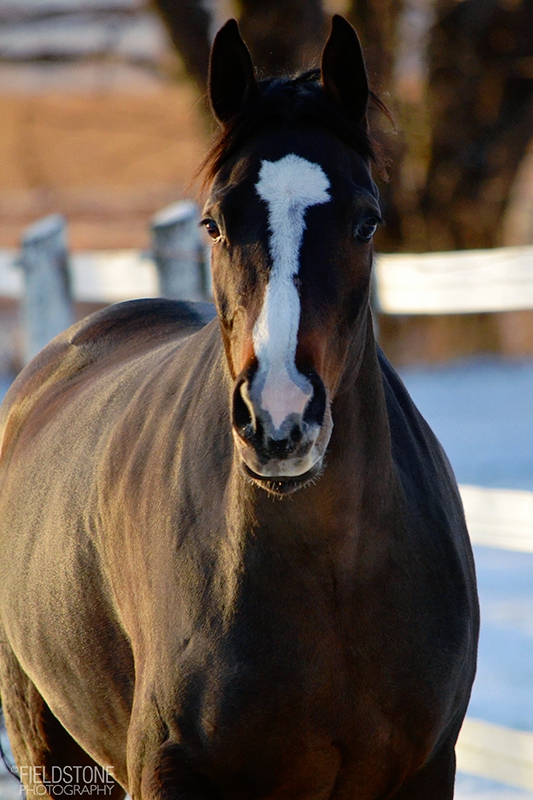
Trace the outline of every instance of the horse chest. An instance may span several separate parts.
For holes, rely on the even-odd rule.
[[[331,797],[369,799],[381,794],[403,764],[423,757],[421,751],[411,744],[402,728],[389,719],[375,699],[357,691],[357,685],[350,685],[351,671],[339,669],[335,671],[318,659],[303,675],[303,671],[284,664],[282,670],[252,669],[247,665],[232,665],[233,678],[224,686],[219,675],[212,671],[213,680],[204,689],[201,702],[196,706],[199,713],[194,725],[194,745],[191,739],[185,744],[198,771],[208,775],[211,782],[232,798],[261,796],[271,798],[304,797],[308,800],[326,800]]]
[[[198,762],[221,787],[227,784],[231,796],[238,796],[240,781],[244,787],[271,781],[270,797],[300,796],[322,798],[337,797],[375,797],[389,779],[377,765],[390,764],[392,773],[400,764],[424,756],[428,744],[412,744],[400,720],[402,707],[426,704],[405,688],[405,681],[385,664],[384,650],[373,650],[368,631],[361,628],[359,643],[356,630],[346,631],[347,618],[309,596],[306,609],[302,599],[297,615],[288,613],[287,596],[271,602],[253,617],[239,616],[216,652],[209,650],[210,667],[201,658],[189,674],[189,689],[181,694],[189,698],[190,707],[180,709],[180,718],[189,734],[188,742]],[[431,714],[428,707],[410,711]]]

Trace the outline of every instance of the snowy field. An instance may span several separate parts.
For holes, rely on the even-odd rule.
[[[507,362],[485,359],[438,367],[403,370],[402,376],[415,401],[445,447],[459,482],[482,486],[533,490],[533,362]],[[476,556],[482,613],[479,667],[469,711],[470,716],[518,729],[533,731],[533,555],[494,549],[477,547]],[[486,780],[460,774],[457,779],[455,800],[533,800],[533,794]],[[12,800],[20,796],[17,784],[5,775],[0,775],[0,800]],[[0,393],[7,387],[0,383]]]
[[[442,443],[453,465],[459,483],[533,491],[533,361],[502,361],[488,358],[480,360],[463,362],[443,367],[403,370],[401,374],[413,398]]]

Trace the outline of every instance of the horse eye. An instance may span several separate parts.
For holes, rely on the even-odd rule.
[[[376,231],[380,222],[379,218],[373,217],[367,217],[355,230],[355,237],[361,241],[365,242],[369,242],[372,238]]]
[[[207,219],[202,220],[201,225],[204,226],[208,234],[213,241],[215,241],[219,239],[221,235],[220,231],[218,227],[214,221],[210,218],[205,218]]]

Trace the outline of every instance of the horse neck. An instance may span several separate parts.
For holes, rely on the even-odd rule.
[[[344,370],[344,377],[334,401],[332,410],[334,426],[330,444],[331,462],[337,469],[338,475],[331,474],[332,479],[340,482],[347,494],[353,496],[356,503],[360,503],[362,492],[381,493],[388,490],[394,473],[392,458],[390,429],[381,369],[378,358],[371,315],[369,311],[361,335],[355,337]],[[350,476],[343,481],[341,475]]]

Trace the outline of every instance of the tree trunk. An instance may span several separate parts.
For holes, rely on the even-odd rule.
[[[238,4],[239,12],[239,23],[243,37],[250,49],[254,62],[260,74],[265,76],[290,73],[318,65],[327,32],[321,0],[240,0]]]
[[[327,31],[321,0],[246,0],[237,0],[234,5],[243,37],[247,43],[260,76],[290,73],[317,65]],[[198,0],[152,0],[154,6],[163,18],[173,43],[180,55],[189,74],[196,83],[201,93],[205,93],[214,15],[209,10],[209,4]]]
[[[166,26],[173,44],[180,56],[189,75],[196,84],[201,95],[206,93],[207,86],[207,79],[210,49],[211,45],[211,15],[205,4],[199,0],[152,0],[152,4],[163,20]]]
[[[533,2],[529,0],[467,0],[457,4],[447,1],[439,4],[437,23],[433,29],[428,53],[430,66],[428,96],[430,105],[431,149],[425,188],[421,200],[421,208],[425,224],[427,249],[438,250],[494,247],[500,243],[502,222],[511,188],[533,132]]]
[[[399,15],[402,8],[402,0],[351,0],[347,13],[347,17],[358,33],[363,47],[370,85],[376,93],[390,92],[393,81],[394,57],[396,46],[396,33]]]

